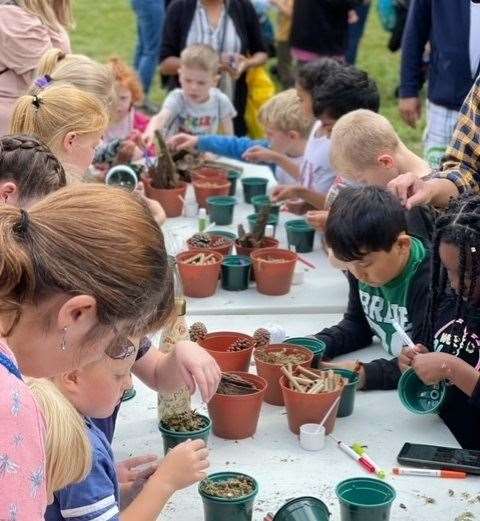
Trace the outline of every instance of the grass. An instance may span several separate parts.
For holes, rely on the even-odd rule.
[[[128,0],[110,0],[103,2],[96,0],[77,0],[75,4],[75,16],[77,24],[76,30],[71,34],[72,45],[75,52],[86,54],[99,61],[104,61],[111,55],[115,53],[131,63],[134,50],[136,35],[135,19]],[[358,65],[369,73],[377,81],[381,94],[381,112],[390,120],[405,143],[417,153],[421,153],[421,127],[413,130],[405,125],[399,116],[394,91],[398,83],[399,65],[399,53],[392,54],[387,47],[389,35],[381,28],[374,8],[372,7],[364,37],[360,49]],[[153,100],[158,101],[162,99],[163,94],[156,80],[152,96]]]

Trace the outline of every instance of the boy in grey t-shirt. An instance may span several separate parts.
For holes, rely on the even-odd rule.
[[[233,119],[236,115],[235,109],[227,96],[215,87],[218,80],[219,58],[213,48],[202,44],[188,46],[181,54],[179,73],[180,88],[173,90],[167,97],[160,112],[152,118],[145,133],[146,140],[153,140],[154,130],[160,130],[167,136],[182,132],[194,135],[215,134],[220,130],[226,135],[233,135]]]

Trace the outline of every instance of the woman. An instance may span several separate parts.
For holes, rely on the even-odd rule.
[[[0,0],[0,136],[8,133],[10,117],[17,98],[25,93],[33,78],[33,74],[43,54],[52,47],[56,47],[66,52],[70,51],[69,38],[66,31],[72,26],[73,22],[71,12],[70,0]]]
[[[162,74],[172,76],[177,74],[180,62],[180,53],[187,46],[198,43],[210,44],[221,56],[222,72],[220,87],[231,99],[238,113],[234,121],[235,135],[245,135],[247,131],[244,117],[247,98],[246,71],[250,68],[264,64],[267,58],[257,15],[249,0],[173,0],[167,10],[160,58]]]

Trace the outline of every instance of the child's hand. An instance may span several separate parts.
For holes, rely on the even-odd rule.
[[[288,199],[293,199],[299,197],[299,188],[301,187],[295,186],[284,185],[280,185],[275,187],[272,193],[272,201],[277,202],[284,201]]]
[[[405,346],[398,357],[398,363],[400,370],[402,373],[411,367],[414,360],[417,354],[423,353],[427,353],[429,352],[427,348],[421,344],[417,344],[414,350],[412,347]]]
[[[261,146],[256,145],[250,148],[243,154],[242,159],[249,162],[258,163],[274,163],[275,159],[276,153],[269,149]]]
[[[346,369],[354,372],[357,370],[359,377],[359,381],[357,387],[358,389],[362,389],[365,385],[365,371],[361,365],[358,361],[348,360],[333,362],[321,362],[319,366],[320,369]]]
[[[359,21],[359,17],[357,13],[354,9],[352,9],[348,11],[348,24],[353,25],[351,24],[355,24]]]
[[[172,149],[176,151],[187,149],[195,149],[198,145],[198,140],[199,140],[198,136],[194,136],[189,134],[184,133],[180,133],[173,136],[167,140],[167,145]]]
[[[158,466],[158,459],[156,455],[151,454],[142,456],[130,458],[117,463],[116,468],[116,472],[121,492],[121,506],[124,510],[135,498],[139,494],[148,478],[155,472]]]
[[[187,487],[205,478],[207,474],[205,471],[209,467],[208,456],[208,450],[203,440],[198,439],[192,441],[190,440],[182,443],[173,448],[166,456],[159,465],[157,471],[152,476],[149,481],[154,480],[158,480],[164,483],[170,490],[172,494],[176,491]]]
[[[435,384],[445,379],[448,379],[450,375],[451,367],[457,360],[455,356],[446,353],[438,352],[431,353],[422,353],[415,356],[411,365],[420,379],[426,384],[429,385]]]
[[[325,231],[326,223],[328,216],[329,212],[324,210],[320,211],[309,211],[306,215],[306,219],[310,225],[314,227],[317,230],[323,232]]]
[[[145,193],[145,188],[143,182],[138,182],[135,191],[143,198],[150,210],[154,219],[158,225],[158,226],[162,226],[166,219],[167,219],[166,214],[163,208],[159,202],[155,200],[148,198]]]

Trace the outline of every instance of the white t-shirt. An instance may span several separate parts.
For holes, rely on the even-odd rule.
[[[469,47],[470,60],[472,76],[475,78],[476,73],[479,67],[480,59],[480,4],[478,4],[471,2],[470,7],[470,24]]]
[[[321,127],[321,121],[316,121],[312,129],[306,145],[303,161],[301,165],[301,185],[318,193],[326,194],[332,185],[337,175],[331,166],[330,161],[330,154],[331,140],[325,136],[318,137],[316,134]]]
[[[276,166],[275,171],[275,177],[279,185],[298,185],[298,180],[296,179],[279,166]],[[300,169],[304,159],[304,155],[296,157],[288,157],[293,162],[294,162]]]
[[[217,134],[220,122],[227,118],[235,118],[236,112],[229,98],[217,88],[211,88],[208,101],[201,103],[193,103],[185,96],[182,89],[178,88],[169,93],[165,100],[162,108],[167,109],[171,114],[170,122],[166,126],[166,133],[168,136],[173,135],[179,132],[183,132],[194,135]]]

